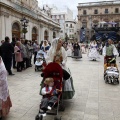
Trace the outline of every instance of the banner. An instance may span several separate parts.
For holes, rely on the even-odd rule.
[[[80,42],[84,42],[86,37],[86,32],[84,28],[81,28],[80,33]]]

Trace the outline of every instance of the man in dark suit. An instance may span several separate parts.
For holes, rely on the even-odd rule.
[[[5,38],[5,41],[1,46],[2,58],[5,65],[7,72],[8,70],[9,75],[14,75],[11,70],[12,62],[12,58],[14,51],[14,46],[13,48],[12,44],[9,43],[10,41],[9,37],[7,35]]]

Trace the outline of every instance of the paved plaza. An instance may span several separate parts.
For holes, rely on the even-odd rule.
[[[73,77],[75,90],[76,92],[74,98],[71,100],[64,101],[66,108],[64,112],[59,112],[59,116],[60,114],[62,116],[62,120],[120,120],[120,85],[115,85],[105,84],[104,80],[103,79],[103,57],[98,61],[92,62],[94,61],[89,61],[86,54],[84,54],[82,59],[80,60],[69,58],[68,59],[67,65],[70,69]],[[40,87],[40,83],[42,79],[40,76],[40,72],[36,72],[34,71],[34,67],[28,69],[21,73],[19,72],[14,71],[15,75],[16,76],[10,76],[8,77],[9,89],[11,98],[13,105],[11,109],[10,113],[6,119],[4,120],[35,120],[35,117],[38,112],[41,97],[39,94]],[[48,116],[43,119],[46,120],[53,120],[54,116]],[[119,57],[117,61],[120,61]],[[118,66],[120,66],[120,63],[118,63]]]

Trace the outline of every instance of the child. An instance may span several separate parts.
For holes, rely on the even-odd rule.
[[[114,78],[117,78],[118,79],[119,78],[119,71],[117,65],[116,65],[116,61],[115,58],[111,59],[105,64],[104,68],[105,66],[104,77],[107,77],[107,80],[109,83],[111,83],[111,80],[115,80]],[[113,78],[113,79],[112,78]],[[113,81],[112,82],[113,82]]]
[[[61,90],[55,88],[54,83],[54,82],[53,78],[46,78],[44,82],[45,86],[46,87],[42,88],[41,93],[43,96],[43,98],[41,102],[41,109],[44,110],[45,113],[47,110],[51,110],[52,107],[57,100],[58,99],[57,96],[60,91],[61,93]]]
[[[104,65],[104,72],[108,69],[114,69],[118,70],[118,69],[115,58],[111,59],[107,60],[109,61]]]

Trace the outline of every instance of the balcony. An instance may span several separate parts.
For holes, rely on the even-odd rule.
[[[99,28],[101,27],[97,28],[99,27],[93,27],[93,31],[94,30],[97,32],[116,32],[120,31],[120,27],[105,27]]]

